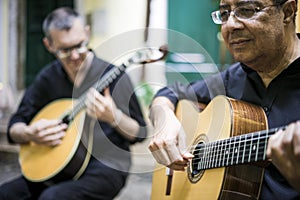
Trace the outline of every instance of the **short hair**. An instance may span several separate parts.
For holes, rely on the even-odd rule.
[[[275,5],[281,5],[288,1],[289,0],[274,0]],[[294,21],[295,23],[298,8],[298,4],[297,6],[298,2],[298,0],[295,0],[296,4],[296,8],[295,12]]]
[[[279,5],[284,3],[288,0],[274,0],[276,5],[277,3]],[[296,1],[296,5],[298,0],[294,0]]]
[[[50,32],[52,29],[61,30],[69,30],[72,28],[74,20],[76,19],[80,19],[82,22],[83,24],[83,19],[79,13],[72,9],[68,7],[62,7],[53,11],[49,14],[48,15],[43,22],[43,31],[45,36],[50,40],[51,40],[51,37]]]

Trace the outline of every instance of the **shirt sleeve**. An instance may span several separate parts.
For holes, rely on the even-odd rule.
[[[131,81],[128,75],[129,74],[124,73],[112,86],[111,90],[114,100],[118,107],[119,108],[125,113],[132,118],[136,120],[139,125],[139,131],[135,140],[131,142],[132,144],[137,142],[141,142],[146,138],[147,134],[147,128],[146,124],[140,103],[135,93],[135,91]]]
[[[222,73],[218,73],[210,76],[203,79],[199,80],[186,84],[180,83],[181,82],[176,82],[173,84],[163,88],[156,93],[155,97],[162,96],[166,97],[176,106],[179,100],[187,99],[192,101],[199,102],[207,104],[213,98],[218,95],[225,95],[226,93],[224,82],[223,80],[225,76],[225,72]]]
[[[7,136],[8,140],[10,143],[14,143],[10,136],[10,132],[9,131],[12,125],[19,122],[22,122],[26,124],[29,124],[30,122],[40,109],[47,104],[46,99],[47,93],[47,89],[44,88],[41,79],[41,77],[37,77],[37,79],[27,88],[21,101],[16,112],[13,114],[9,122],[7,129]]]

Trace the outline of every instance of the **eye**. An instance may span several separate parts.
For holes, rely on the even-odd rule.
[[[236,13],[235,14],[239,16],[237,17],[246,18],[250,18],[257,12],[256,9],[260,9],[251,5],[247,5],[249,6],[243,6],[239,7],[236,9]]]
[[[226,21],[228,18],[230,14],[230,11],[228,10],[220,10],[220,16],[222,20],[222,21]]]
[[[62,49],[58,51],[61,53],[67,53],[71,50],[69,49]]]

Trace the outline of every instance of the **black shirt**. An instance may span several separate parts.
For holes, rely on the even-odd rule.
[[[193,82],[187,85],[177,83],[171,86],[161,89],[157,94],[157,96],[167,96],[175,106],[180,99],[187,99],[204,103],[209,103],[209,101],[217,95],[225,95],[233,98],[242,100],[261,106],[264,110],[268,119],[268,127],[271,128],[283,126],[300,119],[300,58],[298,58],[286,69],[271,82],[267,88],[264,85],[260,77],[255,71],[240,63],[236,63],[223,72],[198,81]],[[291,187],[285,179],[273,165],[269,165],[266,169],[261,194],[261,199],[300,199],[300,195]]]
[[[65,72],[61,63],[56,60],[41,70],[41,71],[36,77],[34,81],[27,89],[16,112],[12,117],[9,123],[8,130],[15,122],[22,122],[29,124],[35,115],[46,105],[55,100],[70,98],[77,98],[82,95],[92,86],[106,73],[114,66],[94,56],[91,66],[82,84],[76,89]],[[146,136],[147,132],[146,126],[140,106],[133,87],[128,75],[125,72],[110,84],[110,92],[118,108],[138,122],[141,128],[135,141],[131,142],[122,136],[113,128],[106,123],[99,121],[95,124],[94,131],[93,156],[105,164],[118,170],[128,171],[131,161],[130,150],[129,148],[130,144],[143,141]],[[12,142],[9,131],[7,131],[9,141]]]

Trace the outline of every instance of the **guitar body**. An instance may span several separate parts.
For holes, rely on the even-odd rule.
[[[75,116],[74,120],[70,123],[62,142],[59,146],[52,147],[41,145],[31,142],[27,144],[22,144],[20,149],[19,158],[23,175],[29,180],[35,182],[49,181],[56,182],[67,179],[76,179],[82,174],[86,167],[90,157],[90,151],[92,143],[89,137],[93,137],[89,133],[89,127],[87,131],[86,130],[84,126],[89,126],[90,122],[85,120],[85,113],[83,109],[80,113]],[[72,109],[74,101],[70,99],[55,100],[42,109],[33,119],[30,123],[33,123],[41,119],[60,119],[67,111]]]
[[[198,174],[194,175],[192,173],[193,170],[191,164],[187,168],[187,172],[174,171],[173,174],[168,176],[166,173],[166,168],[161,165],[157,166],[153,174],[152,195],[152,200],[161,199],[173,199],[180,200],[207,199],[259,199],[260,188],[263,177],[264,169],[256,165],[250,165],[246,164],[202,170]],[[218,96],[212,100],[202,112],[199,112],[195,105],[186,100],[180,101],[176,109],[177,118],[180,120],[187,135],[187,145],[192,147],[191,152],[195,151],[195,145],[201,143],[207,143],[255,131],[267,129],[267,120],[263,110],[259,107],[243,102],[228,98],[224,96]]]
[[[95,121],[88,117],[85,118],[86,114],[84,110],[85,106],[86,93],[85,93],[79,97],[76,103],[72,99],[58,100],[54,101],[43,108],[34,118],[31,122],[31,124],[41,119],[61,119],[68,124],[68,128],[61,144],[54,147],[49,147],[31,142],[28,144],[22,144],[20,150],[19,159],[23,175],[30,181],[37,182],[58,182],[68,179],[77,179],[85,170],[90,158],[92,149],[94,125]],[[168,53],[166,46],[156,50],[152,48],[147,48],[140,50],[137,52],[127,60],[126,64],[141,64],[152,63],[164,59]],[[92,87],[101,92],[111,84],[115,79],[123,74],[127,67],[124,63],[118,67],[114,67],[102,76]]]

